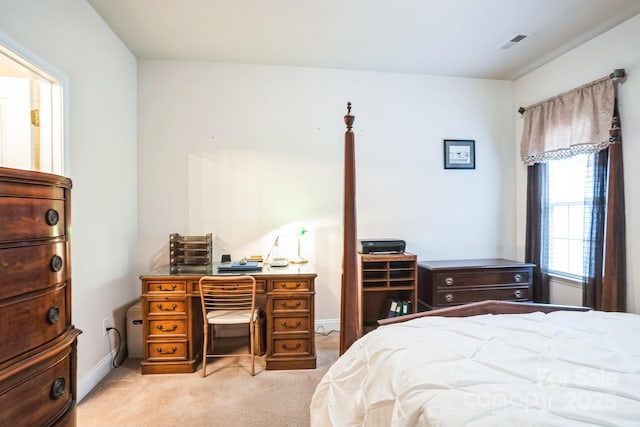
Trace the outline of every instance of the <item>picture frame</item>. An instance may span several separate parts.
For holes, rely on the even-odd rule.
[[[444,139],[444,169],[475,169],[475,140],[449,139]]]

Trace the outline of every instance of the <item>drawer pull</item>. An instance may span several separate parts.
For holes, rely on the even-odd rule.
[[[172,304],[171,308],[165,308],[163,304],[161,303],[159,304],[157,304],[157,308],[162,311],[175,311],[178,305],[174,303],[175,304]]]
[[[171,328],[172,329],[164,329],[163,325],[158,325],[157,328],[159,330],[162,332],[171,332],[175,331],[178,327],[177,324],[173,324]]]
[[[63,396],[65,392],[66,386],[66,382],[64,378],[63,377],[59,377],[54,380],[54,381],[52,385],[50,395],[51,399],[56,400]]]
[[[514,293],[514,294],[516,298],[520,298],[522,297],[522,293],[521,290],[516,290]]]
[[[60,311],[58,307],[54,306],[50,307],[50,308],[47,313],[47,319],[50,324],[54,324],[58,322],[60,317]]]
[[[162,348],[157,348],[157,352],[161,354],[175,354],[177,351],[177,347],[172,347],[170,353],[169,351],[165,352]]]
[[[59,221],[59,213],[54,209],[48,209],[45,216],[46,217],[46,221],[48,225],[53,226],[57,225]]]
[[[514,277],[515,282],[521,282],[522,280],[522,275],[520,274],[515,274]]]
[[[445,280],[445,284],[448,286],[449,286],[453,285],[454,281],[453,278],[449,277],[448,276]]]
[[[288,350],[296,350],[300,348],[301,346],[301,344],[300,343],[296,343],[295,346],[295,348],[289,348],[289,346],[285,343],[284,342],[281,346],[283,349]]]
[[[50,267],[53,272],[58,272],[62,269],[63,265],[63,261],[61,257],[58,255],[53,255],[50,261]]]
[[[157,289],[160,291],[167,291],[172,290],[170,291],[175,291],[177,287],[177,284],[173,284],[171,285],[171,289],[163,288],[163,286],[161,284],[157,284]]]
[[[299,307],[301,304],[301,302],[297,300],[294,306],[289,306],[287,303],[287,301],[282,301],[281,304],[282,307],[289,308],[291,309]]]
[[[287,283],[283,282],[280,284],[283,289],[287,289]],[[301,285],[300,281],[299,283],[298,281],[295,286],[296,289],[300,287]]]
[[[445,296],[445,300],[450,303],[454,301],[454,296],[452,294],[448,294],[446,295]]]
[[[302,322],[298,321],[297,320],[295,326],[287,325],[287,323],[288,322],[284,321],[282,323],[281,321],[281,326],[287,328],[296,328],[300,326]]]

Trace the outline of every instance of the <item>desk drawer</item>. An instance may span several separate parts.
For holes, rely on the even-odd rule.
[[[187,343],[186,339],[181,341],[147,341],[147,358],[149,361],[170,360],[187,360]]]
[[[154,294],[177,293],[186,293],[186,281],[149,281],[145,283],[143,290],[144,293]]]
[[[437,292],[437,306],[455,305],[487,300],[498,300],[525,301],[531,299],[531,292],[529,287],[501,287],[499,288],[482,288],[466,290],[461,291],[452,289],[448,292],[444,290]]]
[[[271,310],[273,314],[278,313],[296,311],[308,311],[310,307],[310,296],[276,296],[271,297]]]
[[[273,356],[294,356],[310,355],[310,342],[309,338],[275,338],[272,340],[273,344]]]
[[[256,277],[256,292],[260,294],[264,294],[266,291],[266,282],[263,278],[263,280],[258,280]],[[192,289],[194,294],[198,294],[200,293],[199,282],[197,281],[193,281],[192,284]]]
[[[272,289],[269,291],[278,292],[306,291],[311,290],[311,282],[308,280],[274,280],[270,282]]]
[[[67,276],[66,243],[55,243],[0,249],[0,296],[0,300],[38,290],[64,282]]]
[[[274,334],[300,332],[309,333],[309,324],[310,326],[309,316],[286,316],[281,317],[273,317],[273,328]]]
[[[493,285],[504,284],[527,284],[531,282],[530,269],[508,268],[505,269],[482,269],[462,271],[448,271],[438,272],[434,274],[434,285],[438,288],[450,288],[470,286]]]
[[[169,336],[186,336],[187,331],[185,319],[172,319],[168,320],[162,319],[164,320],[150,320],[148,324],[149,324],[149,329],[148,333],[150,338],[164,337]]]
[[[168,299],[151,299],[147,300],[147,313],[152,316],[155,315],[186,315],[186,299]]]

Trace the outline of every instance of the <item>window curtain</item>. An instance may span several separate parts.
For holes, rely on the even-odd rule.
[[[588,255],[583,283],[583,305],[605,311],[626,311],[626,233],[622,152],[620,141],[620,130],[616,108],[610,139],[615,142],[606,149],[599,152],[593,157],[594,182],[593,189],[593,204],[591,212],[591,225]]]
[[[545,222],[544,205],[548,200],[545,161],[563,158],[582,153],[593,153],[594,183],[590,227],[585,233],[585,239],[588,243],[587,260],[583,285],[583,304],[599,310],[614,311],[624,311],[626,304],[626,260],[623,169],[620,130],[616,101],[614,80],[609,76],[523,109],[524,121],[521,145],[521,157],[523,162],[528,165],[525,261],[537,265],[533,287],[534,299],[539,302],[549,302],[549,278],[546,273],[548,252],[546,235],[548,226]]]
[[[526,232],[525,262],[534,264],[533,275],[533,301],[544,303],[550,303],[549,276],[542,267],[547,265],[548,255],[548,242],[542,237],[547,234],[548,226],[545,203],[548,199],[547,170],[547,163],[537,163],[528,167],[527,186]]]

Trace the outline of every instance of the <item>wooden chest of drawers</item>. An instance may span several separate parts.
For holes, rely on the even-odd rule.
[[[418,296],[421,310],[451,306],[486,300],[532,301],[532,294],[533,264],[522,263],[503,259],[474,259],[470,260],[424,261],[418,263]]]
[[[161,269],[140,277],[142,286],[143,354],[141,369],[143,374],[162,373],[189,373],[195,371],[202,358],[202,316],[198,281],[203,274],[170,273],[169,269]],[[264,271],[254,273],[257,287],[257,302],[266,312],[266,347],[265,360],[267,369],[312,369],[316,367],[314,317],[314,282],[316,275],[311,266],[306,265],[302,267],[271,268],[265,267]],[[215,265],[208,274],[218,274]]]
[[[75,424],[76,384],[76,349],[77,337],[80,333],[71,322],[71,268],[69,235],[70,225],[70,198],[71,182],[67,178],[37,172],[0,168],[0,284],[0,379],[0,425],[27,426],[52,425],[66,426]]]

